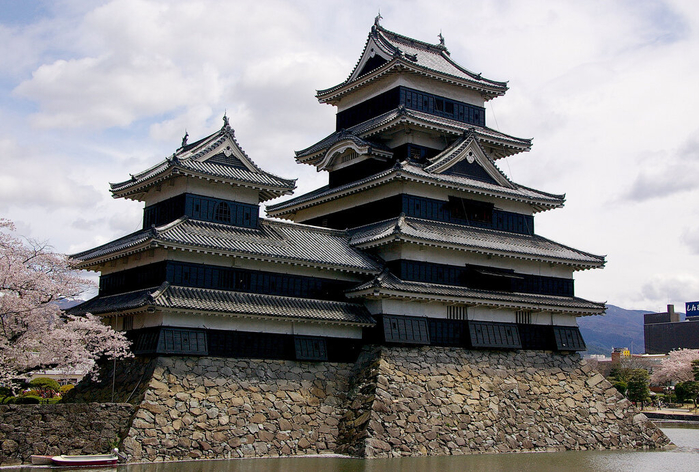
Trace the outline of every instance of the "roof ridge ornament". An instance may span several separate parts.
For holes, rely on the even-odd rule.
[[[185,133],[182,139],[181,144],[181,148],[183,148],[187,145],[187,141],[189,136],[187,131],[185,128]]]
[[[224,129],[226,127],[230,127],[229,123],[229,119],[227,116],[227,112],[228,111],[224,110],[223,120],[224,126],[223,124]]]
[[[445,46],[445,39],[443,35],[442,36],[442,31],[440,28],[440,33],[438,34],[439,42],[440,46]]]

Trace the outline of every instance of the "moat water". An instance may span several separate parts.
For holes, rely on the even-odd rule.
[[[336,457],[315,457],[223,460],[217,461],[199,461],[126,465],[110,468],[81,468],[77,469],[63,468],[59,470],[138,472],[303,472],[313,471],[334,472],[433,472],[499,472],[503,471],[534,472],[616,472],[620,471],[649,472],[669,471],[678,472],[699,471],[699,425],[660,424],[662,429],[678,448],[668,451],[575,451],[551,453],[498,454],[362,460]],[[2,468],[2,470],[27,472],[38,469],[27,467]]]

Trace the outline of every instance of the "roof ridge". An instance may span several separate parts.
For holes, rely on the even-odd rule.
[[[435,49],[438,53],[445,52],[449,53],[447,47],[443,44],[439,44],[431,43],[406,36],[389,30],[377,24],[372,27],[372,33],[374,30],[374,28],[383,34],[393,36],[396,40],[401,41],[407,43],[412,46],[421,46],[428,51],[432,52],[432,49]]]

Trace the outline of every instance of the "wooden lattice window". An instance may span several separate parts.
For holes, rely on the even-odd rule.
[[[488,322],[470,322],[469,324],[471,343],[473,347],[495,348],[510,348],[519,349],[522,347],[518,329],[515,324]]]
[[[397,316],[389,315],[384,315],[383,320],[384,334],[386,342],[417,344],[430,344],[429,332],[426,318],[422,317]]]
[[[554,334],[556,345],[558,350],[567,351],[581,351],[586,350],[586,346],[582,336],[578,327],[573,327],[553,326]]]
[[[219,202],[215,209],[214,220],[219,222],[230,223],[231,221],[231,210],[229,205],[225,202]]]
[[[532,315],[532,311],[528,310],[519,310],[521,311],[516,311],[516,320],[517,324],[531,324]]]
[[[324,338],[297,336],[294,338],[296,359],[299,360],[313,360],[324,361],[328,359],[326,341]]]
[[[451,320],[467,320],[467,307],[460,305],[451,305],[447,307],[447,318]]]

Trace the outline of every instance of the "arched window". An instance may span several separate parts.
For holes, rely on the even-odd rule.
[[[221,222],[230,223],[231,219],[231,212],[230,208],[228,204],[224,202],[219,202],[215,209],[214,216],[214,220]]]

